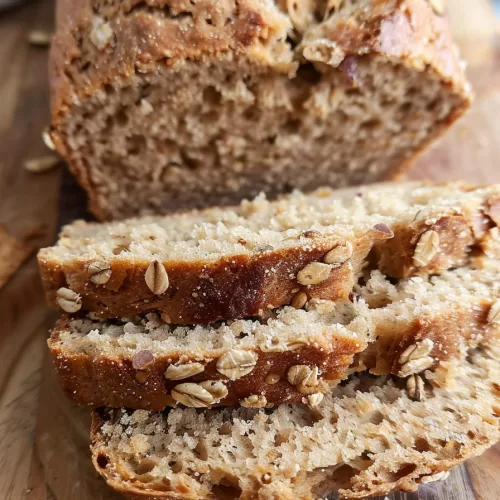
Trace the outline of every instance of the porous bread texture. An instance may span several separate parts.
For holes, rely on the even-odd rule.
[[[273,410],[227,409],[197,411],[193,409],[174,409],[164,413],[150,413],[144,410],[102,409],[94,413],[91,436],[94,465],[110,486],[121,492],[146,498],[201,498],[318,499],[337,491],[341,498],[362,498],[372,495],[382,495],[394,490],[413,491],[422,483],[437,479],[453,466],[481,453],[500,439],[500,350],[498,341],[473,352],[458,368],[456,388],[439,388],[426,381],[424,401],[413,401],[396,381],[386,377],[374,377],[364,374],[353,376],[344,386],[335,388],[315,409],[300,404],[282,405]]]
[[[370,307],[370,319],[374,326],[376,341],[372,343],[359,355],[358,362],[361,368],[366,367],[372,374],[379,375],[391,374],[403,376],[411,375],[404,372],[404,364],[408,361],[402,354],[413,345],[419,345],[426,339],[432,341],[427,353],[420,357],[429,356],[433,361],[425,369],[440,367],[436,378],[440,376],[443,384],[454,384],[453,378],[456,367],[470,350],[495,338],[500,338],[500,319],[492,321],[493,311],[500,306],[500,283],[498,279],[499,265],[497,260],[475,260],[468,266],[448,271],[437,276],[417,277],[392,283],[377,270],[371,272],[365,284],[354,287],[357,293]]]
[[[248,404],[244,401],[251,396],[265,398],[260,400],[261,406],[272,406],[280,403],[307,400],[308,395],[326,392],[346,376],[355,354],[364,350],[373,337],[373,328],[367,316],[368,310],[364,303],[337,303],[313,300],[305,310],[286,307],[276,313],[265,323],[253,320],[230,321],[206,327],[175,327],[164,324],[154,313],[131,321],[98,322],[87,319],[62,319],[58,323],[48,344],[64,391],[73,401],[93,407],[108,405],[161,410],[176,403],[172,396],[179,384],[199,384],[204,381],[222,382],[225,394],[204,406]],[[292,383],[290,377],[291,367],[300,367],[312,376],[308,383],[298,379]],[[148,361],[143,367],[139,362],[142,358]],[[191,407],[193,402],[180,401]]]
[[[469,107],[472,97],[445,19],[424,0],[311,1],[214,0],[194,1],[178,0],[109,2],[86,0],[75,5],[69,0],[58,2],[58,28],[52,45],[51,68],[53,142],[88,192],[92,211],[101,219],[122,218],[141,213],[155,213],[196,207],[229,204],[264,191],[272,196],[294,188],[312,189],[326,183],[338,187],[390,178]]]
[[[92,321],[86,318],[61,318],[52,334],[49,345],[64,392],[75,402],[95,407],[106,406],[158,410],[174,404],[170,393],[177,383],[223,380],[227,388],[227,396],[214,404],[234,405],[253,395],[265,396],[265,405],[271,406],[289,401],[302,401],[312,394],[323,393],[353,372],[369,370],[372,374],[411,377],[426,370],[436,385],[448,386],[454,383],[455,370],[471,350],[493,338],[500,338],[500,309],[498,320],[492,320],[496,308],[500,308],[500,287],[497,268],[462,268],[424,279],[417,277],[393,285],[378,271],[373,271],[365,285],[355,288],[359,297],[354,302],[336,303],[314,299],[304,304],[306,311],[287,307],[274,313],[267,323],[249,320],[230,321],[211,327],[175,327],[163,324],[156,314],[117,321]],[[254,353],[254,359],[246,358],[256,366],[247,371],[232,374],[219,370],[219,361],[242,350]],[[291,382],[288,377],[291,367],[303,364],[313,370],[318,369],[318,381],[307,389]],[[173,381],[166,376],[172,365],[186,370],[180,380]],[[147,354],[148,366],[138,367],[134,361]],[[414,348],[411,359],[403,354]],[[367,309],[365,299],[372,309]]]
[[[495,237],[500,219],[500,186],[473,188],[462,184],[430,185],[404,183],[336,191],[324,188],[307,195],[297,191],[270,203],[263,195],[251,201],[243,201],[239,206],[181,213],[162,217],[147,217],[106,224],[90,224],[80,221],[64,228],[57,245],[40,251],[39,262],[49,304],[56,304],[58,288],[66,287],[81,295],[81,309],[94,312],[101,317],[121,317],[157,310],[167,313],[172,324],[209,323],[220,319],[249,317],[289,303],[298,292],[305,292],[309,298],[344,299],[349,295],[368,255],[370,267],[397,278],[434,273],[465,264],[473,248],[492,257],[500,257],[500,237]],[[329,273],[316,283],[304,283],[298,274],[312,262],[317,269],[322,267],[329,251],[336,247],[344,250],[343,256],[334,260]],[[155,294],[147,285],[145,277],[148,266],[157,259],[167,271],[169,287],[162,294]],[[104,283],[93,283],[94,266],[110,274]]]

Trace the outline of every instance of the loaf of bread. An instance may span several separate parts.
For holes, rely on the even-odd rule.
[[[314,407],[298,404],[280,406],[273,410],[239,408],[209,410],[175,409],[162,413],[150,413],[144,410],[102,409],[94,412],[91,439],[94,465],[110,486],[119,491],[138,498],[199,499],[217,498],[279,500],[324,498],[329,493],[338,491],[340,498],[353,499],[385,494],[393,490],[415,491],[419,484],[444,478],[451,467],[482,452],[500,439],[500,347],[498,341],[473,352],[458,366],[456,387],[441,388],[424,379],[414,384],[402,385],[400,380],[363,374],[352,377],[349,382],[335,389]]]
[[[442,386],[453,382],[457,366],[472,349],[500,335],[500,283],[497,270],[466,267],[444,273],[440,276],[425,279],[418,277],[393,285],[378,271],[374,271],[365,286],[357,286],[357,293],[364,299],[336,303],[314,299],[298,306],[307,310],[288,307],[273,313],[266,323],[248,320],[229,321],[213,327],[174,327],[163,323],[156,314],[150,313],[144,318],[101,321],[63,317],[56,325],[48,344],[64,391],[74,402],[94,407],[105,406],[157,410],[179,403],[189,406],[204,407],[220,405],[274,406],[281,403],[314,400],[354,371],[368,370],[377,375],[393,374],[402,378],[413,377],[429,369]],[[212,397],[201,390],[208,384],[218,384],[220,397]],[[205,401],[195,397],[198,393],[205,395]]]
[[[500,187],[473,188],[458,184],[440,186],[412,184],[389,184],[356,190],[336,191],[321,189],[308,195],[296,192],[271,203],[261,196],[231,208],[215,208],[160,217],[147,217],[106,224],[91,224],[80,221],[64,228],[57,246],[40,250],[39,263],[49,303],[67,312],[89,311],[102,318],[121,317],[159,311],[167,321],[176,324],[206,324],[222,319],[235,319],[255,316],[303,297],[342,300],[347,298],[368,260],[369,267],[394,278],[433,274],[465,264],[472,252],[500,258]]]
[[[178,403],[188,406],[205,407],[221,405],[272,406],[280,403],[298,401],[327,391],[346,376],[355,354],[364,350],[375,333],[368,319],[368,309],[364,303],[334,303],[313,299],[307,310],[285,307],[265,323],[249,320],[230,321],[211,327],[170,327],[152,312],[140,321],[92,321],[88,319],[60,319],[48,343],[64,391],[73,401],[95,407],[108,406],[160,410]]]
[[[123,218],[133,215],[232,203],[263,191],[270,195],[296,188],[309,190],[324,184],[338,187],[391,178],[433,139],[442,134],[470,105],[471,93],[442,11],[429,0],[313,0],[162,0],[102,2],[62,0],[58,2],[58,21],[51,54],[52,140],[88,193],[92,210],[99,219]]]

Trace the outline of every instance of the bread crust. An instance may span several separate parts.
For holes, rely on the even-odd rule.
[[[328,278],[317,285],[299,285],[296,274],[312,262],[321,262],[328,251],[340,243],[336,238],[323,237],[313,234],[306,241],[285,249],[256,251],[252,254],[231,255],[210,263],[202,261],[164,263],[169,279],[169,287],[163,295],[155,295],[147,286],[144,275],[151,261],[136,258],[133,262],[117,258],[110,262],[111,278],[103,287],[90,282],[89,261],[75,261],[63,266],[56,260],[49,260],[47,251],[41,250],[38,256],[42,278],[49,304],[56,308],[56,295],[59,288],[66,286],[82,296],[82,310],[91,311],[101,318],[124,317],[154,311],[161,311],[167,314],[172,324],[207,324],[222,319],[236,319],[260,315],[269,310],[290,303],[295,294],[302,290],[311,298],[322,298],[330,300],[340,300],[348,298],[376,235],[374,231],[351,241],[353,248],[353,257],[342,265],[332,268]]]
[[[293,24],[289,15],[267,8],[259,1],[206,0],[197,4],[193,12],[194,19],[223,16],[235,18],[235,22],[214,30],[207,30],[201,21],[188,30],[182,30],[168,15],[158,24],[148,13],[182,10],[183,0],[149,0],[144,3],[134,0],[112,4],[86,0],[75,3],[70,0],[61,0],[58,4],[58,30],[52,45],[50,69],[52,96],[52,138],[58,150],[68,161],[71,169],[88,193],[92,211],[100,219],[109,219],[120,214],[110,213],[100,200],[88,165],[74,153],[62,121],[73,105],[117,82],[127,80],[138,71],[151,72],[159,65],[177,64],[189,60],[217,59],[228,52],[261,68],[266,68],[273,72],[295,74],[299,60],[323,63],[305,49],[325,40],[335,46],[335,58],[326,64],[343,71],[342,62],[349,57],[376,57],[381,60],[403,65],[415,71],[431,73],[442,83],[443,90],[457,97],[457,103],[428,139],[424,140],[425,145],[444,132],[450,124],[468,109],[472,99],[470,88],[465,79],[457,52],[452,42],[445,17],[434,13],[427,0],[393,0],[386,2],[372,0],[355,16],[344,16],[331,23],[327,20],[311,28],[300,45],[300,58],[289,48],[286,60],[276,59],[266,45],[272,36],[274,40],[285,39]],[[82,44],[90,35],[94,14],[108,20],[113,32],[113,40],[105,50],[99,50],[91,44]],[[409,165],[411,158],[399,158],[384,176],[388,178]],[[411,156],[415,156],[422,149],[422,145]]]
[[[366,348],[366,342],[354,337],[340,335],[321,344],[305,345],[297,349],[275,352],[256,351],[258,355],[257,364],[249,374],[235,380],[230,380],[217,371],[216,363],[224,351],[207,353],[202,361],[206,369],[200,374],[180,380],[169,380],[164,376],[168,367],[176,364],[182,357],[182,364],[201,360],[188,350],[180,350],[173,356],[155,356],[154,363],[145,370],[134,369],[131,357],[124,358],[101,355],[94,356],[83,352],[66,352],[59,341],[59,333],[67,326],[68,318],[62,318],[56,326],[48,343],[54,364],[64,393],[74,402],[95,408],[105,406],[134,408],[160,411],[176,403],[169,394],[176,385],[188,382],[197,383],[208,380],[222,380],[228,389],[228,395],[213,406],[236,406],[242,400],[252,395],[265,395],[269,407],[282,403],[306,401],[307,395],[287,381],[287,371],[295,365],[317,366],[320,370],[320,385],[307,393],[324,392],[346,377],[354,355]],[[277,383],[268,383],[265,378],[270,374],[280,376]]]
[[[433,347],[428,355],[434,359],[434,363],[428,368],[433,371],[442,361],[461,360],[467,351],[475,348],[496,338],[500,338],[500,328],[488,323],[488,315],[492,302],[485,300],[475,300],[472,296],[469,304],[454,304],[440,314],[418,317],[406,324],[404,330],[400,331],[390,320],[376,322],[377,340],[367,346],[366,350],[359,355],[359,360],[372,374],[380,376],[389,374],[398,375],[402,367],[401,355],[411,346],[428,339],[433,342]]]
[[[235,498],[257,498],[268,500],[299,498],[294,490],[299,490],[303,481],[309,479],[316,487],[304,486],[300,498],[323,498],[327,492],[337,491],[340,498],[354,499],[387,494],[393,491],[415,492],[420,484],[441,478],[437,475],[483,452],[500,439],[497,401],[500,394],[496,382],[498,375],[497,366],[493,366],[494,358],[483,358],[480,350],[471,357],[480,364],[486,359],[489,366],[482,374],[483,380],[470,381],[472,394],[466,391],[464,410],[460,409],[461,390],[439,389],[422,403],[413,402],[404,397],[404,391],[391,392],[395,400],[380,399],[381,403],[393,409],[388,414],[389,425],[377,429],[378,424],[373,424],[372,435],[387,439],[388,447],[391,439],[404,428],[406,438],[394,453],[389,447],[373,454],[374,460],[348,468],[350,473],[344,482],[336,478],[335,472],[312,461],[306,466],[306,470],[298,472],[291,484],[287,486],[284,472],[272,468],[273,460],[269,458],[269,464],[251,463],[245,472],[246,480],[242,496],[237,488],[229,489]],[[157,487],[150,477],[143,480],[123,458],[115,444],[108,446],[110,432],[102,429],[107,425],[119,425],[114,412],[104,409],[93,412],[91,431],[92,460],[96,469],[111,487],[134,498],[169,499],[212,498],[207,489],[219,482],[221,476],[209,468],[202,473],[213,473],[202,487],[195,481],[188,485],[181,481],[164,487]],[[429,444],[425,425],[420,423],[413,429],[407,426],[405,414],[411,414],[439,427],[439,415],[432,415],[432,409],[439,408],[440,413],[451,411],[448,404],[459,414],[460,434],[469,436],[462,442],[449,437],[434,449]],[[362,390],[346,396],[341,396],[343,407],[342,416],[346,417],[351,410],[369,414],[372,405],[365,399]],[[320,442],[310,443],[307,429],[299,439],[303,438],[304,446],[320,450]],[[275,480],[267,484],[261,480],[266,471]],[[436,432],[429,432],[431,443],[436,441]],[[476,410],[482,421],[473,424]],[[339,452],[339,461],[345,463],[344,453]],[[129,436],[122,437],[125,445],[130,444]],[[480,401],[482,396],[489,401],[483,407]],[[350,438],[345,438],[349,447],[353,445]],[[125,457],[131,455],[130,450],[122,453]],[[441,403],[433,406],[434,397]],[[466,386],[470,382],[462,378],[462,383]],[[125,421],[121,427],[122,431],[128,425]],[[342,426],[348,427],[348,422],[341,422]],[[237,485],[240,478],[234,478]],[[177,415],[173,421],[179,422]]]
[[[353,255],[349,261],[331,270],[329,278],[317,285],[299,285],[296,274],[311,262],[322,262],[329,250],[342,242],[336,237],[325,236],[309,231],[298,237],[297,244],[278,249],[262,249],[249,254],[224,256],[216,261],[169,261],[163,263],[168,273],[170,284],[165,294],[155,295],[145,283],[145,273],[151,261],[137,257],[132,261],[118,255],[110,261],[111,279],[104,285],[95,285],[90,279],[90,259],[74,259],[65,263],[51,256],[51,249],[42,249],[37,256],[48,303],[56,309],[57,290],[64,286],[81,295],[83,311],[90,311],[100,318],[131,316],[153,311],[165,312],[173,324],[207,324],[222,319],[237,319],[259,315],[268,310],[289,304],[296,293],[303,291],[311,298],[341,300],[348,297],[367,260],[371,268],[378,269],[389,277],[398,279],[435,274],[467,263],[472,252],[483,253],[491,258],[500,258],[500,237],[495,238],[493,233],[498,230],[500,196],[494,191],[483,199],[444,214],[438,213],[430,219],[419,219],[418,212],[413,221],[396,223],[391,227],[395,236],[388,239],[373,228],[357,229],[350,241],[353,247]],[[434,232],[439,241],[439,250],[427,260],[420,258],[418,265],[414,259],[418,245],[424,233]],[[477,188],[460,185],[457,189],[471,191]]]
[[[227,383],[228,395],[217,405],[228,406],[237,405],[242,399],[256,394],[265,396],[269,406],[290,402],[303,402],[306,396],[287,381],[286,375],[291,365],[319,366],[323,383],[312,391],[324,393],[354,371],[368,370],[375,375],[399,375],[402,368],[401,355],[406,349],[427,339],[432,341],[432,349],[427,355],[433,358],[433,363],[426,368],[432,371],[443,361],[460,362],[469,350],[500,336],[500,329],[487,321],[492,301],[484,300],[474,301],[473,296],[467,305],[451,304],[449,308],[436,314],[419,317],[399,324],[396,317],[385,316],[374,324],[376,341],[367,344],[359,340],[340,336],[332,343],[307,345],[291,351],[265,353],[258,351],[258,363],[249,375],[230,382],[216,370],[217,359],[221,354],[207,354],[204,360],[205,369],[201,374],[179,381],[166,380],[164,374],[169,365],[173,365],[181,358],[184,363],[201,361],[189,351],[179,350],[177,357],[161,355],[155,358],[154,364],[145,371],[133,369],[131,357],[123,358],[112,357],[102,354],[93,355],[82,352],[68,352],[59,342],[59,335],[67,326],[69,318],[64,317],[60,319],[48,342],[52,357],[63,391],[75,403],[96,408],[103,406],[159,411],[175,404],[170,395],[172,388],[179,383],[222,379]],[[268,374],[274,374],[280,377],[277,383],[271,385],[265,381]],[[453,373],[443,374],[444,379],[453,378]]]

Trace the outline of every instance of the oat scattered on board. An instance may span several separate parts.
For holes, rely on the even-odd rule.
[[[57,166],[60,161],[58,157],[52,155],[36,158],[25,161],[24,166],[26,170],[32,173],[43,173],[48,171],[52,169]]]
[[[45,30],[33,30],[28,33],[28,41],[31,45],[39,47],[49,47],[52,41],[53,33]]]
[[[42,135],[42,139],[47,148],[53,151],[57,150],[50,134],[50,129],[51,128],[47,127],[43,130]]]

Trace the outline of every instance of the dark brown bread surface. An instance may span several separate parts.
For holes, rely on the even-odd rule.
[[[176,330],[162,323],[157,316],[146,320],[100,322],[61,317],[48,343],[64,391],[74,402],[93,407],[104,406],[154,410],[161,410],[175,403],[170,394],[177,384],[218,380],[225,384],[228,395],[213,405],[235,405],[253,395],[264,396],[266,407],[286,402],[307,401],[307,395],[323,393],[353,372],[367,370],[376,375],[397,375],[404,378],[427,371],[437,385],[446,386],[452,383],[458,366],[472,349],[500,335],[500,287],[498,270],[463,268],[428,279],[416,278],[393,285],[376,272],[363,287],[357,287],[358,294],[373,307],[368,311],[362,301],[347,305],[313,301],[306,305],[307,312],[285,308],[284,312],[264,326],[257,322],[227,323],[225,340],[221,341],[221,327],[187,327]],[[242,349],[255,353],[255,367],[248,373],[232,380],[217,370],[217,362],[227,352]],[[318,370],[318,383],[305,390],[289,382],[287,375],[291,366],[304,365]],[[165,373],[170,366],[191,366],[201,364],[199,372],[174,381],[167,379]],[[403,354],[413,347],[419,347],[419,355],[413,355],[413,368]],[[149,355],[147,367],[138,366],[133,360]],[[257,336],[255,342],[245,343],[248,338],[240,331],[245,331]],[[334,326],[339,320],[349,331]],[[168,336],[174,336],[175,345]],[[498,309],[498,321],[494,316]]]
[[[480,253],[489,258],[500,258],[500,238],[498,231],[499,187],[474,188],[458,184],[437,185],[389,184],[343,191],[319,190],[307,196],[298,192],[270,203],[261,198],[225,209],[217,208],[162,217],[142,218],[102,225],[77,222],[63,229],[58,245],[39,251],[39,264],[49,304],[57,306],[57,291],[63,286],[78,294],[81,311],[90,311],[103,318],[119,317],[158,311],[167,314],[173,324],[206,324],[222,319],[233,319],[254,316],[289,303],[299,293],[306,293],[309,298],[340,300],[347,298],[368,259],[370,267],[394,278],[437,274],[449,268],[465,265],[472,253]],[[305,285],[298,282],[298,273],[312,263],[322,263],[330,249],[352,244],[352,256],[342,264],[333,265],[323,282]],[[164,293],[157,295],[146,285],[145,274],[152,261],[159,258],[168,275],[169,285]],[[93,282],[92,265],[96,263],[109,271],[109,280],[101,285]],[[202,249],[207,243],[221,246],[217,251]],[[281,225],[271,231],[279,220]],[[245,223],[250,229],[237,225]]]
[[[275,500],[317,500],[336,491],[341,499],[355,499],[387,494],[392,491],[415,491],[420,484],[442,479],[450,468],[481,453],[500,439],[500,354],[498,341],[472,352],[457,369],[455,386],[443,388],[426,381],[419,401],[412,399],[396,380],[385,377],[371,377],[365,374],[353,376],[347,383],[334,389],[318,406],[311,408],[298,404],[281,406],[272,410],[226,409],[207,410],[175,409],[162,413],[150,413],[143,410],[103,409],[94,412],[91,433],[94,466],[111,487],[134,498],[197,499],[217,498]]]
[[[217,0],[130,0],[118,2],[60,0],[58,4],[58,24],[51,55],[52,119],[54,142],[89,195],[91,208],[99,219],[122,218],[140,213],[157,213],[204,206],[229,204],[263,191],[272,196],[296,188],[309,190],[324,184],[339,187],[391,178],[470,106],[471,94],[443,13],[435,11],[428,0],[299,1]]]

